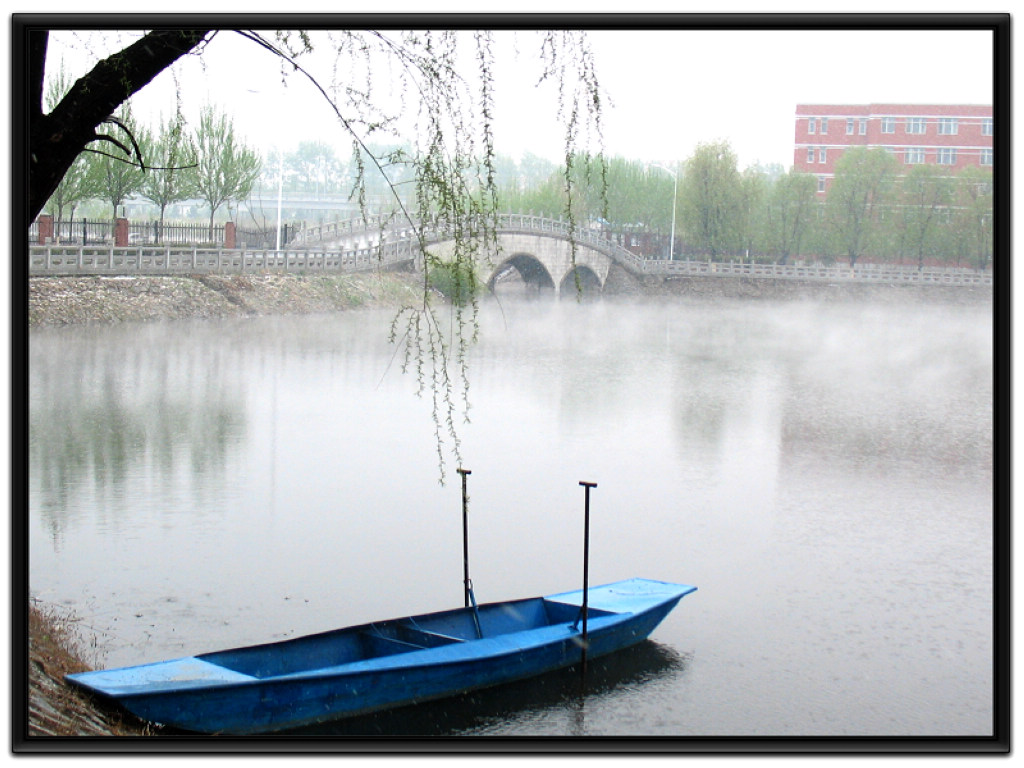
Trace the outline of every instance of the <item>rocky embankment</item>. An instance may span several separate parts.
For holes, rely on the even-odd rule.
[[[736,299],[740,300],[795,301],[865,301],[882,300],[940,301],[946,303],[964,304],[991,301],[993,294],[992,286],[965,286],[904,283],[898,284],[840,281],[793,280],[732,276],[715,276],[635,277],[616,265],[609,272],[604,294],[641,295],[649,297],[681,297],[704,300]]]
[[[422,296],[422,278],[409,273],[393,272],[309,276],[274,274],[232,275],[204,275],[172,277],[33,277],[29,279],[28,311],[30,327],[59,325],[201,318],[221,318],[251,315],[308,314],[377,306],[395,306],[414,302]]]
[[[30,327],[78,324],[290,314],[312,314],[373,307],[410,305],[422,302],[423,276],[401,272],[367,272],[336,275],[292,275],[280,274],[200,275],[173,277],[33,277],[29,279],[28,311]],[[728,299],[845,301],[850,300],[936,300],[958,304],[992,300],[992,286],[961,287],[927,285],[797,281],[734,277],[637,278],[614,266],[604,288],[605,295],[690,298],[708,300]]]

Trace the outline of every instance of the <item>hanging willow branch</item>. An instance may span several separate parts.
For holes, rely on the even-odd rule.
[[[381,227],[400,218],[414,231],[424,266],[422,301],[401,309],[391,327],[392,342],[403,346],[403,369],[415,373],[420,396],[429,393],[443,483],[448,450],[460,464],[459,418],[469,421],[468,351],[478,337],[478,267],[498,254],[494,124],[494,33],[490,31],[413,30],[389,33],[352,29],[328,32],[328,49],[335,53],[330,83],[325,85],[299,63],[300,58],[325,49],[309,32],[290,30],[278,31],[272,40],[254,30],[233,30],[282,61],[281,78],[294,74],[307,80],[322,96],[351,140],[357,173],[352,193],[366,221],[368,172],[383,178],[393,204]],[[106,114],[184,54],[203,49],[218,33],[214,30],[174,31],[148,33],[138,42],[101,63],[74,88],[51,117],[33,113],[32,147],[46,147],[57,120],[72,119],[71,110],[83,111],[91,137],[105,113],[91,115],[85,87],[102,87]],[[601,100],[590,47],[583,32],[551,30],[541,33],[541,83],[555,82],[568,169],[578,154],[582,134],[600,141]],[[32,188],[37,211],[56,185],[52,168],[39,166],[32,174],[46,183]],[[442,270],[455,281],[450,303],[438,306],[430,280]],[[41,83],[47,38],[40,36],[32,47],[35,79]],[[90,138],[79,139],[53,166],[63,174]],[[575,224],[574,179],[567,171],[564,186],[570,224]],[[146,167],[134,138],[128,133],[134,152],[113,137],[104,138]],[[384,136],[412,149],[370,150]],[[443,233],[452,245],[443,250],[432,244],[433,233]],[[472,42],[471,53],[461,53],[463,40]],[[403,127],[402,117],[412,119],[411,127]],[[54,155],[40,151],[37,156],[46,159]]]
[[[497,215],[499,205],[495,163],[494,120],[495,93],[494,58],[495,34],[487,29],[468,33],[445,30],[422,30],[399,32],[340,30],[330,36],[336,56],[331,87],[315,83],[352,139],[355,176],[351,195],[367,219],[366,175],[371,171],[383,178],[395,207],[381,222],[382,231],[397,215],[413,229],[423,261],[422,301],[401,309],[392,320],[390,340],[401,347],[402,370],[415,376],[419,396],[429,397],[442,484],[445,480],[447,452],[462,464],[459,423],[468,423],[471,409],[468,355],[479,334],[478,273],[498,254]],[[580,156],[580,141],[600,140],[602,102],[591,50],[583,33],[553,30],[542,33],[540,86],[553,81],[557,91],[557,116],[564,126],[564,150],[572,172],[572,159]],[[307,38],[281,32],[276,46],[250,32],[245,35],[281,55],[308,53],[313,43]],[[565,178],[566,209],[572,229],[575,224],[575,177],[570,171]],[[448,303],[437,303],[431,280],[443,273],[449,281]],[[374,153],[369,141],[388,137],[412,147]],[[444,233],[450,244],[443,249],[431,244],[433,233]],[[291,57],[289,66],[314,81]],[[413,121],[403,136],[402,117]],[[469,37],[472,51],[459,50]],[[571,239],[575,266],[576,243]]]

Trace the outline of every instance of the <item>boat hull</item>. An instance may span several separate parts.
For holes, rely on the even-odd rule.
[[[584,651],[579,621],[581,591],[522,601],[481,605],[478,613],[465,609],[383,622],[277,643],[130,668],[70,675],[69,682],[113,700],[142,719],[194,732],[242,734],[267,733],[418,703],[532,677],[581,662]],[[587,659],[624,649],[645,640],[692,586],[637,579],[588,589]],[[333,663],[344,645],[359,641],[364,648],[370,637],[379,646],[367,657]]]

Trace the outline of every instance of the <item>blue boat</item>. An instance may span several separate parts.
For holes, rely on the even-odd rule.
[[[428,701],[543,674],[632,646],[646,639],[682,598],[697,587],[642,579],[635,579],[550,596],[486,604],[356,626],[288,640],[137,666],[67,675],[68,682],[102,698],[112,701],[146,721],[196,733],[248,734],[267,733]]]

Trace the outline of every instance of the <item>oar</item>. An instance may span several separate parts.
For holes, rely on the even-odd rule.
[[[596,487],[597,483],[580,481],[579,485],[585,488],[585,514],[584,535],[583,594],[580,613],[582,620],[582,670],[584,674],[586,670],[588,637],[588,630],[587,626],[588,612],[589,550],[590,489]]]
[[[459,468],[457,471],[462,477],[462,510],[463,532],[464,577],[464,607],[470,607],[470,599],[471,585],[469,573],[468,523],[468,506],[467,483],[467,476],[471,474],[471,470]]]
[[[478,639],[483,637],[479,619],[479,613],[469,573],[468,523],[467,475],[471,474],[470,470],[460,468],[456,471],[462,476],[462,495],[463,529],[464,577],[464,604],[468,609],[472,604],[475,627]]]

